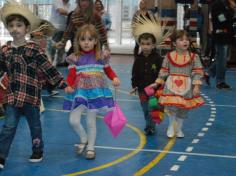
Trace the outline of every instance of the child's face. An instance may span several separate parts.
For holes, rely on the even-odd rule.
[[[7,28],[10,34],[13,38],[15,40],[25,39],[25,35],[26,35],[29,29],[25,24],[25,23],[16,19],[12,21],[7,24]]]
[[[187,51],[189,47],[190,43],[189,38],[186,36],[184,36],[180,38],[177,38],[175,43],[174,44],[176,48],[176,50],[183,51]]]
[[[79,44],[82,50],[87,52],[93,50],[96,44],[97,44],[97,40],[93,37],[91,36],[89,32],[85,32],[87,33],[85,35],[80,37],[79,40]]]
[[[102,11],[103,10],[102,5],[100,2],[96,2],[95,5],[95,9],[98,11]]]
[[[149,38],[147,39],[142,39],[140,40],[140,44],[139,44],[144,55],[149,55],[155,47],[155,45],[152,40],[153,39]]]
[[[90,1],[88,0],[80,0],[79,3],[80,8],[83,9],[87,9],[89,7],[90,3]]]

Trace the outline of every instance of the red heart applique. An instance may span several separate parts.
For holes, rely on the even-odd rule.
[[[183,83],[183,81],[181,80],[176,80],[174,81],[177,86],[180,87]]]

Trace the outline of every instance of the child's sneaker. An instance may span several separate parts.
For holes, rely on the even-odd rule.
[[[5,163],[5,159],[4,159],[0,157],[0,169],[4,169]]]
[[[145,135],[149,136],[150,135],[154,135],[155,131],[156,130],[150,127],[147,127],[143,130],[145,131]]]
[[[43,157],[43,153],[41,152],[33,152],[33,153],[29,159],[30,162],[38,162],[42,161]]]

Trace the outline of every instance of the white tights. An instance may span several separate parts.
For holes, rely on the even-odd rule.
[[[81,118],[82,112],[86,109],[81,107],[74,110],[70,113],[70,116],[69,121],[71,125],[78,135],[79,135],[81,144],[82,143],[88,143],[87,148],[87,150],[94,150],[94,147],[96,139],[96,116],[97,112],[88,110],[87,113],[86,123],[87,125],[87,134],[82,124],[81,123]]]

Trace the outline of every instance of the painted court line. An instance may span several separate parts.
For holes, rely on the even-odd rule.
[[[170,170],[172,171],[176,171],[174,172],[178,171],[178,170],[180,166],[178,165],[173,165]]]
[[[192,141],[193,144],[197,144],[199,141],[199,139],[195,139]]]
[[[187,159],[187,155],[181,155],[178,159],[178,161],[182,161],[182,162],[186,160]]]
[[[209,118],[208,121],[214,122],[215,120],[215,118]]]
[[[188,152],[192,152],[194,148],[195,147],[186,147],[188,148],[184,151]]]
[[[174,154],[178,155],[195,156],[209,157],[218,158],[219,158],[236,159],[236,155],[224,155],[216,154],[202,153],[186,152],[182,152],[167,150],[169,151],[165,150],[161,150],[147,149],[142,149],[141,148],[140,153],[143,152],[160,153]],[[121,150],[128,151],[135,150],[137,149],[131,148],[116,147],[102,146],[96,146],[96,148],[106,149],[111,150]]]
[[[212,123],[208,122],[207,121],[206,126],[212,126]]]
[[[204,133],[198,133],[197,137],[198,135],[198,137],[202,137],[206,134]]]
[[[204,132],[208,131],[208,128],[204,127],[203,129],[202,127],[202,131],[204,131]]]

